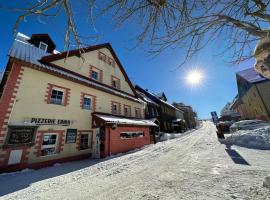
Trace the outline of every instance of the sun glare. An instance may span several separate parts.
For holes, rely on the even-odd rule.
[[[189,71],[186,76],[186,79],[187,83],[193,86],[195,86],[201,84],[203,80],[203,73],[201,71],[195,70],[191,70],[193,71]]]

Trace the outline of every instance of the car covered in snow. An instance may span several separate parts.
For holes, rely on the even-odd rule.
[[[241,120],[243,121],[236,122],[230,126],[230,133],[235,132],[239,130],[251,130],[259,128],[270,125],[270,123],[266,121],[260,120]]]

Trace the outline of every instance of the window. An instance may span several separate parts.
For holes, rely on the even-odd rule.
[[[144,132],[140,131],[138,132],[121,132],[120,135],[121,140],[122,139],[135,138],[139,138],[144,137]]]
[[[111,81],[112,87],[119,89],[120,89],[120,79],[113,76],[111,76]]]
[[[115,62],[112,58],[108,57],[108,65],[112,65],[110,66],[115,67]]]
[[[125,105],[124,106],[124,116],[129,117],[131,116],[131,106]]]
[[[98,72],[96,71],[91,71],[91,78],[97,80],[99,80]]]
[[[63,103],[63,98],[64,92],[59,90],[53,89],[51,94],[50,103],[60,105],[64,104]]]
[[[39,46],[39,50],[40,49],[44,51],[47,51],[48,45],[42,42],[40,42]]]
[[[155,111],[153,107],[151,107],[151,112],[152,116],[155,116],[155,112],[153,111]]]
[[[141,116],[141,112],[140,108],[135,108],[135,116],[136,118],[140,118]]]
[[[56,154],[57,138],[57,134],[51,133],[46,133],[48,134],[44,134],[43,138],[43,142],[41,148],[41,156],[44,156]]]
[[[121,114],[120,113],[120,103],[114,102],[112,102],[112,114],[117,115]]]
[[[89,74],[90,78],[98,81],[102,82],[103,76],[103,71],[91,65],[90,64],[90,69],[89,73],[90,72]]]
[[[83,133],[81,134],[80,143],[80,150],[82,150],[90,148],[89,141],[89,134],[87,133]]]
[[[84,97],[83,100],[83,109],[89,110],[93,109],[92,108],[91,104],[92,106],[92,102],[91,98],[87,97]]]
[[[116,80],[113,80],[112,82],[112,86],[116,88],[117,88],[117,84]]]
[[[77,131],[77,129],[67,129],[66,136],[66,144],[75,143],[76,143]]]
[[[104,53],[100,52],[98,52],[98,59],[103,61],[106,62],[107,58],[106,60],[106,55]]]
[[[148,106],[146,106],[145,111],[146,114],[149,114],[149,110]]]
[[[155,109],[156,113],[156,116],[159,116],[158,109]]]

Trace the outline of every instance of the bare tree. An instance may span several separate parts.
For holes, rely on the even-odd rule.
[[[108,14],[112,15],[117,26],[123,25],[130,21],[135,21],[141,28],[137,35],[138,45],[142,43],[149,44],[149,52],[156,54],[171,46],[185,48],[186,52],[184,63],[208,44],[220,38],[226,41],[226,45],[220,53],[230,52],[231,56],[231,61],[237,63],[250,58],[253,56],[254,42],[264,37],[268,36],[270,31],[269,26],[270,19],[269,0],[109,0],[100,2],[95,0],[85,0],[85,7],[88,7],[91,16],[93,9],[97,10],[94,17],[98,17],[101,14]],[[78,1],[66,0],[38,0],[31,7],[25,8],[16,8],[21,12],[15,25],[14,31],[23,19],[28,16],[37,15],[44,17],[58,16],[60,11],[64,11],[67,23],[65,40],[67,48],[69,49],[71,34],[80,49],[81,43],[73,13],[72,4]]]

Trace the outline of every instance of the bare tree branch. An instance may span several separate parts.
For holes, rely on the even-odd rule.
[[[228,41],[225,47],[219,50],[223,54],[228,54],[232,55],[231,61],[236,63],[249,58],[253,55],[253,44],[260,39],[269,35],[270,31],[269,27],[270,19],[269,6],[270,0],[135,0],[111,0],[105,1],[85,0],[84,5],[88,10],[92,25],[94,17],[98,18],[101,15],[111,15],[117,27],[131,22],[139,27],[137,37],[137,43],[135,47],[142,44],[149,47],[148,52],[152,54],[156,55],[163,51],[169,47],[176,47],[186,49],[183,61],[184,64],[197,53],[211,43],[217,41],[221,38]],[[65,34],[65,39],[66,49],[70,48],[71,35],[80,50],[83,44],[76,25],[76,20],[73,14],[74,7],[71,3],[77,3],[70,0],[42,0],[27,8],[17,8],[17,12],[22,12],[15,23],[14,30],[15,31],[24,18],[30,16],[58,16],[60,10],[65,12],[67,24]],[[94,13],[92,9],[96,9]]]

